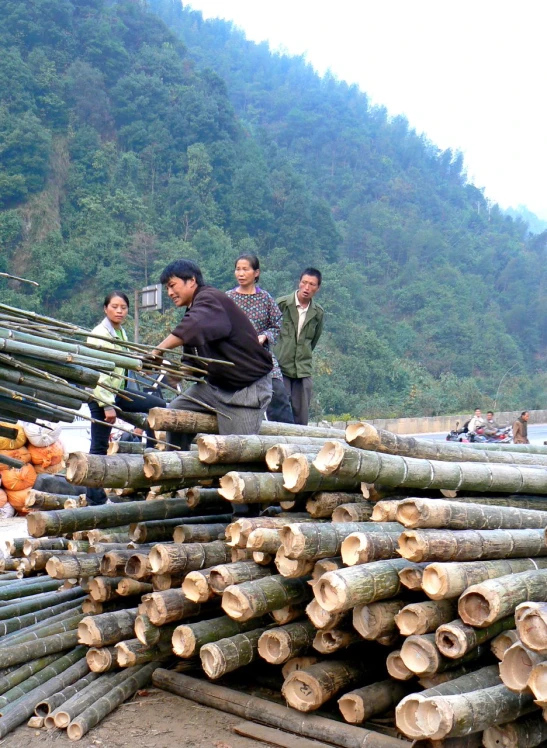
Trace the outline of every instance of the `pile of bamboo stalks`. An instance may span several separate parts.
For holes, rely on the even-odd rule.
[[[66,687],[83,682],[79,691],[63,693],[36,715],[49,726],[67,727],[69,738],[77,739],[150,678],[155,684],[207,704],[255,715],[260,721],[343,746],[402,746],[415,739],[422,745],[493,745],[535,746],[547,738],[543,716],[542,666],[547,655],[547,514],[546,449],[477,450],[472,447],[398,437],[363,424],[350,425],[347,432],[266,423],[257,436],[217,436],[215,416],[158,409],[149,414],[153,428],[199,432],[196,451],[93,456],[75,453],[68,459],[67,478],[81,485],[163,487],[163,493],[150,492],[149,500],[75,509],[33,511],[28,518],[29,540],[13,543],[11,561],[19,574],[47,573],[39,579],[78,591],[81,617],[70,652],[84,652],[87,671]],[[336,703],[345,723],[301,713],[296,729],[291,711],[245,702],[227,689],[181,673],[181,669],[203,670],[211,680],[265,661],[282,669],[282,696],[296,712],[309,713]],[[260,516],[231,516],[233,506],[269,508]]]

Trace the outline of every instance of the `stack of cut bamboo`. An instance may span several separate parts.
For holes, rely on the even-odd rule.
[[[105,485],[125,479],[141,486],[164,485],[171,491],[192,482],[184,497],[169,498],[69,510],[32,512],[28,519],[34,565],[45,563],[49,577],[89,590],[78,629],[91,671],[112,678],[122,675],[111,667],[141,667],[146,676],[173,653],[191,668],[198,663],[212,680],[262,659],[283,668],[283,694],[290,705],[303,713],[316,710],[335,697],[346,722],[375,728],[378,733],[337,722],[331,742],[353,747],[372,735],[370,745],[401,746],[400,737],[436,741],[466,736],[468,746],[496,739],[503,724],[506,745],[536,745],[542,719],[530,693],[514,693],[495,663],[510,643],[516,644],[515,609],[526,602],[529,630],[540,630],[534,605],[547,601],[547,559],[544,466],[547,449],[536,453],[478,450],[460,445],[405,439],[359,424],[348,428],[349,447],[339,432],[266,424],[260,436],[214,436],[216,418],[192,413],[158,410],[150,414],[154,428],[202,432],[195,453],[159,452],[101,457],[76,454],[69,457],[67,476],[82,485]],[[198,699],[200,690],[213,688],[159,667],[153,679],[156,684]],[[226,503],[269,506],[268,516],[230,518]],[[396,708],[396,726],[382,718]],[[70,711],[58,724],[68,726],[75,718]],[[73,738],[92,723],[68,731]]]

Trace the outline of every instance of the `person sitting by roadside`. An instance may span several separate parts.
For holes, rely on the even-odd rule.
[[[530,444],[527,434],[527,426],[529,418],[529,411],[523,411],[520,416],[513,424],[513,440],[514,444]]]
[[[484,435],[490,436],[495,435],[501,430],[506,427],[498,424],[494,417],[494,413],[492,411],[488,411],[486,415],[486,423],[482,428]]]
[[[476,434],[477,429],[485,427],[486,422],[482,415],[480,408],[476,408],[473,415],[467,424],[468,434]]]

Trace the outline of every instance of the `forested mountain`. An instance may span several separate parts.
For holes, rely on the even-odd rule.
[[[209,21],[174,0],[108,2],[101,0],[4,0],[0,5],[0,269],[40,280],[40,289],[31,292],[12,282],[3,286],[3,300],[89,325],[100,317],[102,296],[116,286],[128,291],[157,279],[159,269],[176,256],[191,256],[202,265],[208,281],[221,288],[233,287],[233,262],[239,251],[257,251],[265,268],[260,283],[275,294],[291,291],[301,268],[316,264],[325,274],[319,300],[326,308],[326,330],[317,352],[315,415],[409,415],[456,411],[497,402],[498,408],[543,406],[547,310],[544,288],[546,235],[531,235],[525,222],[503,214],[466,180],[461,155],[438,149],[399,117],[392,120],[384,109],[370,106],[365,93],[327,76],[321,79],[304,60],[271,53],[266,44],[254,45],[227,22]],[[155,343],[176,316],[171,309],[165,315],[149,314],[143,332]]]

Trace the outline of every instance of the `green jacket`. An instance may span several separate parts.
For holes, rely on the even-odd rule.
[[[278,298],[277,303],[283,315],[282,325],[277,344],[274,350],[283,374],[292,378],[303,378],[312,376],[312,354],[322,333],[324,312],[323,308],[312,299],[300,335],[297,340],[298,320],[298,313],[295,300],[295,292],[288,295]]]

